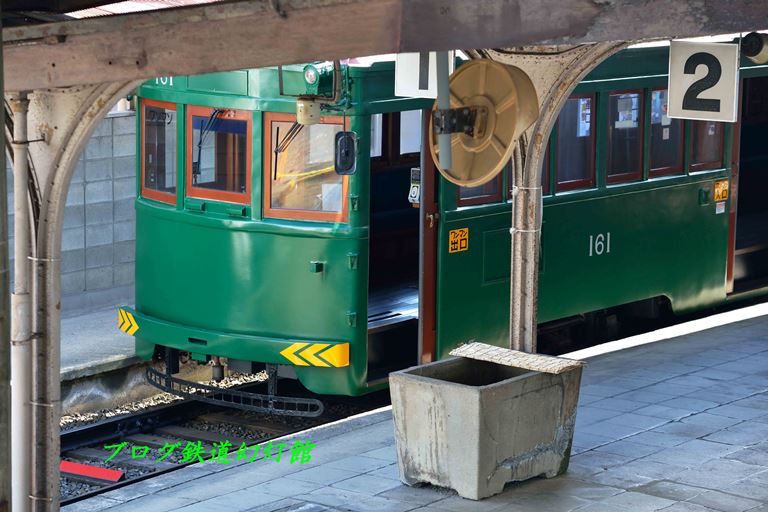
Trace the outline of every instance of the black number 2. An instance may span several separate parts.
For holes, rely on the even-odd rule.
[[[711,112],[720,112],[720,100],[716,99],[704,99],[697,97],[703,92],[715,86],[721,78],[722,70],[720,63],[716,57],[709,53],[699,52],[690,56],[685,63],[684,68],[684,74],[695,74],[696,70],[699,65],[705,65],[707,68],[707,74],[703,77],[690,85],[683,98],[682,108],[686,110],[691,110]]]

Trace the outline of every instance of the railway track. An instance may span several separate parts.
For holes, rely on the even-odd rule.
[[[231,454],[244,444],[250,448],[277,438],[382,406],[388,403],[388,390],[359,398],[341,397],[321,397],[326,406],[322,415],[314,418],[278,416],[235,410],[190,400],[179,401],[145,410],[141,412],[69,429],[61,434],[61,458],[64,465],[61,482],[61,505],[65,506],[103,493],[176,470],[198,462],[199,458],[185,459],[183,449],[191,444],[207,463],[217,463],[211,459],[224,442]],[[170,445],[177,447],[168,453]]]

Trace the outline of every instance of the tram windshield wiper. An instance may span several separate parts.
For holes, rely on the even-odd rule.
[[[218,115],[225,111],[222,109],[214,109],[205,122],[201,123],[200,134],[197,146],[197,160],[192,162],[192,172],[195,185],[197,182],[197,178],[201,173],[201,153],[203,144],[209,133],[213,130],[216,123],[220,121]]]
[[[281,140],[280,137],[280,130],[277,126],[276,134],[276,138],[279,142],[275,148],[274,153],[274,160],[273,181],[277,180],[278,158],[279,154],[287,150],[288,147],[300,132],[304,125],[297,122],[294,122]]]

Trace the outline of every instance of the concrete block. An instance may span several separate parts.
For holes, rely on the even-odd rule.
[[[85,229],[81,226],[76,228],[67,228],[63,229],[62,240],[62,251],[82,249],[85,247]]]
[[[64,207],[64,228],[75,228],[85,226],[85,207],[81,204]]]
[[[136,129],[136,116],[135,115],[118,116],[110,118],[112,124],[114,135],[130,135],[135,137]]]
[[[71,179],[70,184],[76,184],[83,183],[85,176],[85,159],[82,154],[76,165],[75,170]]]
[[[88,159],[85,163],[85,178],[86,182],[92,182],[110,179],[113,177],[113,162],[111,158],[106,158],[102,159]]]
[[[127,156],[134,156],[136,153],[136,138],[135,134],[124,134],[122,135],[113,135],[113,144],[112,148],[114,157]]]
[[[62,273],[61,278],[61,288],[63,294],[71,294],[82,293],[85,289],[85,272],[83,271]]]
[[[126,263],[115,265],[114,270],[114,285],[133,285],[135,278],[135,268],[134,263]]]
[[[390,374],[390,387],[400,479],[409,486],[425,482],[454,489],[463,497],[477,500],[501,492],[507,482],[525,480],[542,475],[551,478],[567,470],[571,450],[582,367],[577,366],[558,374],[538,372],[491,362],[465,358],[454,358],[440,361]]]
[[[64,273],[80,271],[84,270],[85,266],[85,249],[77,249],[75,250],[62,251],[62,255],[61,272]]]
[[[135,261],[135,240],[129,240],[125,241],[115,242],[115,254],[115,263],[126,263]]]
[[[94,182],[85,184],[85,201],[90,204],[108,201],[112,201],[113,197],[112,188],[112,181],[108,180]],[[70,194],[73,192],[70,188]]]
[[[114,223],[114,242],[122,242],[126,241],[135,240],[135,219],[130,221],[123,221]]]
[[[86,269],[85,274],[85,286],[87,291],[109,288],[113,286],[113,267],[105,267],[90,269]]]
[[[113,203],[109,201],[105,202],[97,203],[86,203],[85,208],[85,224],[88,226],[99,224],[113,223]]]
[[[91,290],[84,294],[85,300],[85,306],[88,311],[110,307],[121,304],[134,304],[133,286],[111,286],[103,289]]]
[[[87,312],[87,306],[86,293],[82,290],[80,290],[76,293],[62,294],[62,314],[71,314],[79,312]]]
[[[134,178],[119,178],[114,180],[114,196],[115,200],[128,199],[136,198],[136,182]]]
[[[113,265],[114,257],[114,246],[111,244],[107,244],[93,247],[90,247],[85,250],[85,264],[87,269],[109,266]]]
[[[111,158],[112,154],[112,137],[91,137],[86,145],[85,156],[87,160],[92,159],[107,158]]]
[[[85,226],[85,236],[86,248],[90,248],[107,244],[113,244],[113,230],[111,224],[101,224],[99,225]]]
[[[117,178],[123,178],[128,177],[135,178],[137,173],[136,162],[136,156],[125,156],[123,157],[117,157],[113,158],[113,175]]]
[[[114,201],[114,221],[134,220],[136,215],[135,214],[135,201],[132,199],[124,199],[120,200]]]
[[[70,184],[67,196],[66,203],[67,206],[84,204],[84,185],[81,183],[74,184]]]
[[[103,137],[112,135],[112,121],[108,118],[104,118],[97,124],[91,137]]]

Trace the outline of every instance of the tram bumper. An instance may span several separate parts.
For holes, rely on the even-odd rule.
[[[210,355],[249,361],[293,366],[300,381],[310,390],[320,393],[357,395],[363,392],[350,361],[350,343],[312,339],[286,339],[201,329],[159,319],[139,312],[130,307],[120,307],[118,311],[118,327],[135,338],[136,355],[145,360],[150,360],[154,355],[156,346],[168,347],[200,356]]]

